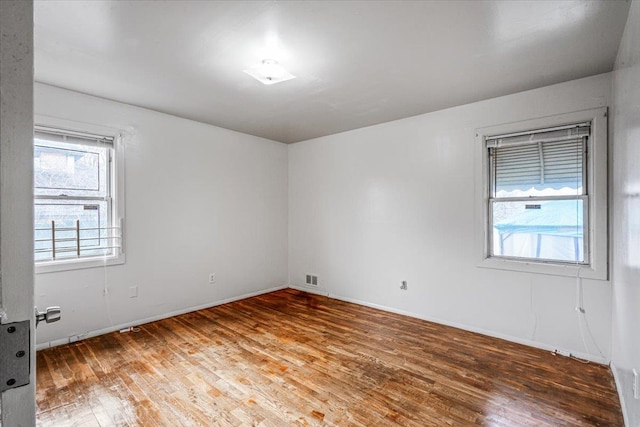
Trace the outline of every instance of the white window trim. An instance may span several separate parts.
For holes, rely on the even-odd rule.
[[[35,274],[41,274],[89,268],[96,268],[114,265],[125,264],[125,245],[126,241],[125,216],[125,185],[124,174],[125,170],[124,141],[125,133],[120,130],[103,126],[36,114],[34,118],[35,125],[106,136],[114,138],[113,151],[114,168],[111,178],[115,196],[112,201],[112,209],[114,214],[113,221],[121,227],[122,240],[119,254],[101,257],[95,257],[79,259],[70,259],[51,261],[43,261],[35,263]]]
[[[608,138],[607,107],[593,109],[477,129],[475,139],[476,173],[476,223],[475,244],[477,249],[478,267],[552,275],[578,277],[600,280],[608,280],[608,255],[607,154]],[[588,221],[590,261],[589,265],[489,257],[488,238],[489,228],[489,159],[485,145],[485,138],[490,136],[559,126],[587,121],[591,122],[591,134],[587,167],[587,181],[589,185],[589,212]]]

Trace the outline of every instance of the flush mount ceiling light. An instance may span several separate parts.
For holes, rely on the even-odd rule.
[[[296,77],[283,68],[276,60],[270,59],[265,59],[260,66],[244,70],[244,72],[250,75],[265,85],[269,85],[293,79]]]

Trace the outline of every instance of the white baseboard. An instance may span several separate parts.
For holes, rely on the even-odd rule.
[[[291,285],[289,285],[289,288],[305,292],[323,296],[329,297],[329,292],[317,286]]]
[[[618,370],[613,361],[611,361],[610,366],[611,371],[613,375],[617,392],[619,398],[623,416],[624,424],[626,426],[630,426],[628,415],[626,409],[625,401],[622,384],[620,379]]]
[[[339,300],[369,307],[385,311],[403,315],[464,330],[513,342],[531,347],[547,350],[551,352],[557,349],[565,353],[569,353],[575,357],[585,360],[600,364],[607,365],[610,361],[605,358],[575,351],[569,351],[542,342],[529,340],[480,328],[423,315],[378,304],[333,294],[325,290],[305,286],[289,285],[290,288],[307,292],[325,296]]]
[[[106,328],[86,332],[82,334],[42,343],[35,345],[37,350],[63,345],[80,340],[97,336],[127,328],[144,324],[187,313],[220,305],[283,289],[290,288],[306,292],[325,296],[339,300],[407,316],[444,325],[525,345],[546,350],[553,351],[556,347],[541,342],[529,340],[471,326],[419,314],[382,305],[330,293],[325,289],[317,287],[290,285],[279,286],[253,292],[201,305],[195,306],[125,323],[110,326]],[[601,364],[609,364],[610,361],[604,358],[579,352],[570,352],[573,356]],[[615,377],[615,370],[611,367]],[[616,385],[619,385],[616,378]]]
[[[67,344],[81,340],[113,332],[123,329],[148,323],[203,309],[209,308],[220,305],[284,289],[288,288],[288,285],[283,285],[245,294],[197,306],[190,307],[146,318],[111,326],[101,329],[87,332],[82,334],[38,344],[36,346],[36,350],[48,348]]]

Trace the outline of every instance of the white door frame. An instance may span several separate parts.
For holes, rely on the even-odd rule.
[[[27,385],[2,392],[1,425],[9,427],[29,427],[35,425],[35,345],[33,235],[33,0],[1,0],[0,8],[0,188],[0,322],[4,324],[28,320],[30,324],[30,381]]]

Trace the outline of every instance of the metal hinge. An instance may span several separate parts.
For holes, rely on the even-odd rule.
[[[0,324],[0,392],[25,385],[29,384],[30,368],[30,336],[29,321]]]

